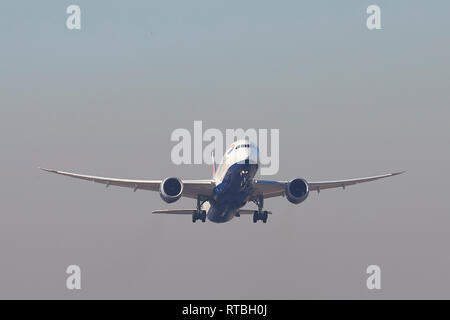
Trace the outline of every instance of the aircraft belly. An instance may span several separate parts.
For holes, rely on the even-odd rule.
[[[208,212],[207,216],[208,220],[209,220],[213,222],[220,223],[226,222],[230,220],[234,217],[237,210],[238,209],[227,206],[218,206],[212,205]]]
[[[222,182],[215,189],[213,198],[211,202],[211,208],[209,209],[207,217],[211,221],[220,223],[229,221],[234,217],[238,209],[244,206],[248,200],[251,192],[250,183],[256,173],[257,165],[247,164],[235,164],[228,170]],[[240,173],[243,171],[249,172],[244,176]]]

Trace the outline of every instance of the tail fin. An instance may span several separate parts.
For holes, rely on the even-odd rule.
[[[211,178],[215,179],[216,171],[215,163],[214,152],[211,153],[212,159],[212,169],[213,177]]]

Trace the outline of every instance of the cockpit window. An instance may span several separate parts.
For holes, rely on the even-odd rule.
[[[250,148],[250,144],[240,144],[242,145],[238,145],[234,148],[236,149],[243,148]]]

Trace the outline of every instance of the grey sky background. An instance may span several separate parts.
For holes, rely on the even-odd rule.
[[[0,298],[209,298],[214,299],[245,298],[342,298],[383,299],[402,298],[450,298],[450,211],[448,199],[450,51],[449,1],[169,1],[1,1],[0,6],[0,140],[1,151],[0,184]],[[187,179],[210,178],[211,168],[206,165],[175,166],[170,162],[171,132],[177,128],[193,129],[193,120],[203,120],[204,128],[280,128],[280,172],[269,179],[305,178],[314,180],[365,176],[406,169],[406,175],[347,188],[314,193],[297,207],[283,198],[266,200],[265,207],[274,212],[266,225],[252,223],[250,217],[237,218],[226,224],[192,223],[189,217],[151,215],[152,210],[164,208],[192,208],[195,201],[183,199],[172,205],[165,204],[156,193],[103,186],[39,172],[38,166],[90,174],[126,178],[157,179],[175,175]],[[66,9],[69,4],[78,4],[82,11],[82,29],[76,32],[65,29]],[[377,263],[382,269],[382,290],[373,292],[366,288],[366,266]],[[82,290],[76,292],[65,289],[67,265],[78,264],[82,271]],[[366,7],[372,3],[381,6],[382,30],[369,32],[366,27]]]

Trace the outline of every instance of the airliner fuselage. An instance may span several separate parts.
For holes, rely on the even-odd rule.
[[[209,202],[210,206],[207,213],[208,220],[218,223],[229,221],[237,214],[238,210],[244,206],[249,201],[252,194],[252,182],[258,170],[258,157],[259,155],[257,146],[244,140],[240,140],[228,147],[222,162],[219,166],[217,172],[214,176],[216,182],[216,186],[213,191],[213,195]]]

